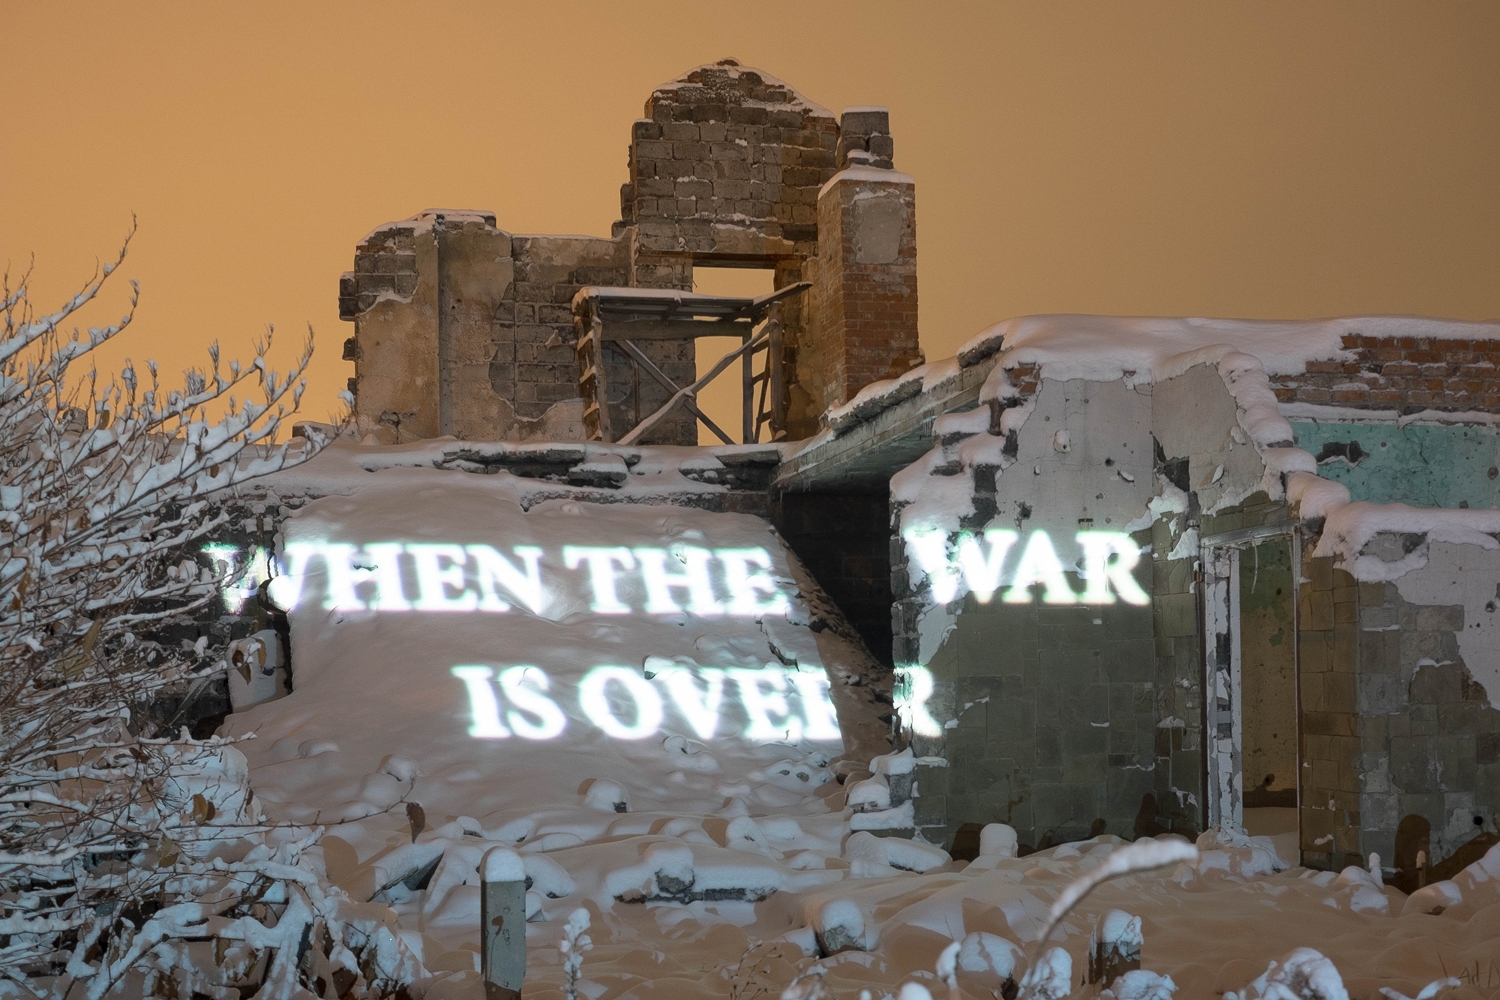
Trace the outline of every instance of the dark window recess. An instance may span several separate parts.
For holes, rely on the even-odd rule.
[[[778,527],[790,548],[852,625],[876,659],[889,666],[893,661],[891,614],[890,514],[887,491],[837,494],[787,493],[780,498]]]

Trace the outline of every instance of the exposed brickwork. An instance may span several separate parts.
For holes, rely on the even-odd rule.
[[[888,169],[893,167],[893,138],[890,133],[888,112],[882,108],[854,108],[845,110],[840,120],[840,131],[835,160],[840,167],[859,165]]]
[[[823,241],[812,292],[812,327],[819,335],[805,346],[813,391],[820,394],[821,409],[842,404],[872,382],[896,377],[922,361],[917,325],[916,225],[914,186],[894,176],[891,181],[871,179],[879,170],[843,174],[824,191],[817,208]]]
[[[489,368],[490,382],[499,398],[511,400],[518,416],[540,418],[553,403],[578,397],[578,368],[574,353],[575,334],[570,303],[577,292],[585,286],[621,286],[630,284],[629,257],[615,241],[580,237],[518,237],[511,239],[516,272],[512,296],[497,309],[494,325],[495,352]],[[653,380],[632,381],[630,362],[617,352],[609,352],[609,372],[618,419],[633,424],[637,408],[644,417],[665,402],[666,394]],[[667,341],[643,343],[642,348],[678,384],[690,383],[696,375],[692,345]],[[652,440],[674,443],[697,443],[693,428],[680,418],[669,422]]]
[[[701,68],[655,90],[645,105],[645,117],[633,124],[630,154],[630,181],[622,189],[622,226],[637,227],[637,250],[641,256],[690,254],[698,259],[717,255],[808,258],[817,252],[817,191],[833,174],[840,126],[829,112],[809,102],[787,86],[729,61]]]
[[[1410,892],[1422,877],[1434,881],[1447,859],[1468,863],[1477,836],[1479,854],[1493,840],[1492,827],[1472,825],[1473,815],[1489,820],[1500,806],[1500,712],[1491,706],[1485,689],[1473,679],[1464,664],[1457,637],[1465,628],[1464,605],[1430,606],[1410,604],[1400,596],[1399,582],[1358,584],[1358,649],[1353,691],[1358,718],[1357,776],[1359,780],[1361,853],[1375,852],[1397,869],[1394,881]],[[1429,869],[1419,874],[1415,867],[1417,850],[1427,854]],[[1403,831],[1420,831],[1420,839],[1413,841]]]
[[[1356,356],[1354,361],[1310,361],[1304,374],[1271,376],[1272,387],[1280,401],[1414,412],[1428,409],[1454,411],[1500,410],[1500,340],[1456,340],[1429,338],[1345,335],[1342,346]]]
[[[364,241],[356,246],[354,271],[345,273],[340,283],[340,319],[350,319],[371,307],[382,292],[389,292],[402,297],[410,296],[417,287],[417,261],[413,223],[409,221],[389,224],[370,233]],[[495,218],[489,215],[488,220],[492,226]]]
[[[570,408],[580,398],[569,301],[586,284],[692,291],[695,264],[773,269],[775,289],[807,280],[818,267],[821,187],[843,166],[890,168],[894,147],[887,112],[877,108],[850,109],[847,123],[765,74],[724,59],[656,88],[631,130],[628,181],[621,188],[621,216],[610,237],[514,236],[499,229],[491,212],[446,211],[441,252],[435,245],[436,211],[376,229],[356,250],[355,267],[339,281],[340,316],[357,324],[343,355],[357,364],[352,390],[361,434],[392,442],[449,433],[474,440],[524,440],[584,434]],[[916,362],[915,234],[909,182],[904,190],[906,223],[895,262],[857,260],[848,268],[838,255],[861,246],[844,220],[826,273],[839,283],[835,330],[816,327],[807,294],[779,303],[781,368],[787,379],[785,418],[778,432],[793,439],[811,436],[828,401],[840,402],[866,383],[899,374]],[[608,375],[617,432],[655,411],[668,393],[611,350]],[[694,345],[663,341],[641,346],[677,385],[696,378]],[[647,443],[696,443],[696,423],[685,411],[658,426]]]

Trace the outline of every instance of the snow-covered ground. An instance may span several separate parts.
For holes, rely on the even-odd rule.
[[[652,504],[598,504],[558,497],[524,505],[526,485],[510,477],[388,467],[307,506],[284,526],[289,575],[276,583],[277,598],[291,607],[294,693],[231,715],[224,731],[242,737],[256,796],[272,819],[326,826],[321,855],[330,879],[354,897],[391,903],[406,941],[435,975],[428,997],[480,997],[478,863],[493,845],[518,849],[531,884],[526,997],[561,997],[564,977],[559,946],[569,915],[586,908],[594,947],[582,961],[582,992],[590,997],[768,997],[816,965],[834,997],[893,994],[914,979],[943,995],[933,970],[946,946],[960,940],[958,983],[964,997],[991,997],[1033,961],[1048,909],[1064,888],[1124,844],[1111,836],[1012,859],[1002,845],[967,865],[924,845],[855,831],[831,763],[845,753],[840,727],[868,761],[878,708],[845,683],[863,655],[830,631],[809,628],[808,582],[767,523],[755,517]],[[1220,843],[1205,835],[1201,861],[1108,881],[1071,913],[1051,940],[1069,951],[1076,988],[1096,918],[1116,908],[1142,918],[1144,968],[1171,976],[1183,998],[1240,990],[1297,946],[1315,947],[1333,960],[1354,998],[1391,986],[1409,996],[1445,974],[1464,980],[1448,997],[1500,997],[1500,849],[1456,880],[1408,899],[1362,872],[1310,873],[1278,861],[1270,838]]]

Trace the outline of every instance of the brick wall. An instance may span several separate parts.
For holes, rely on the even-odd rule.
[[[812,292],[812,327],[818,334],[804,346],[800,378],[819,401],[821,410],[847,402],[863,387],[875,381],[896,377],[922,361],[918,340],[915,201],[914,184],[892,171],[890,180],[875,178],[884,171],[867,168],[841,175],[822,193],[817,210],[822,241]]]
[[[1357,712],[1355,767],[1343,771],[1344,781],[1358,781],[1359,854],[1379,853],[1386,868],[1396,867],[1395,882],[1409,893],[1423,876],[1427,882],[1446,877],[1474,860],[1495,841],[1493,819],[1500,802],[1500,715],[1465,667],[1457,639],[1466,626],[1464,605],[1415,605],[1402,599],[1396,583],[1358,583],[1351,593],[1349,579],[1335,569],[1334,629],[1351,627],[1344,620],[1357,613],[1357,656],[1335,655],[1332,667],[1350,672],[1353,684],[1328,689],[1327,684],[1303,693]],[[1429,869],[1419,875],[1414,864],[1419,850],[1427,854]]]
[[[350,319],[369,308],[381,292],[389,291],[402,296],[410,296],[415,290],[417,282],[417,265],[413,226],[397,223],[378,228],[356,246],[354,271],[346,272],[340,284],[339,301],[341,319]]]
[[[1457,340],[1411,337],[1377,337],[1345,334],[1342,347],[1356,356],[1352,361],[1310,361],[1304,374],[1271,376],[1272,387],[1280,401],[1415,412],[1427,409],[1455,411],[1500,409],[1500,340]]]
[[[817,253],[817,190],[834,174],[839,125],[829,113],[781,83],[729,60],[701,68],[655,90],[645,104],[645,117],[632,126],[629,181],[622,189],[621,227],[637,226],[637,250],[647,271],[637,276],[642,286],[654,286],[652,256],[791,257],[805,259]]]
[[[576,336],[570,301],[585,286],[629,286],[631,275],[629,248],[623,241],[582,237],[520,236],[511,239],[516,270],[513,302],[503,303],[495,321],[495,353],[489,376],[497,397],[511,400],[519,417],[538,418],[553,404],[578,398],[578,366],[574,348]],[[633,377],[632,366],[622,353],[607,351],[607,369],[615,427],[628,427],[663,405],[668,393],[649,377]],[[690,342],[654,341],[638,345],[676,383],[683,386],[696,378],[695,356]],[[653,432],[644,443],[696,444],[696,431],[692,418],[679,412]],[[663,287],[678,287],[669,281]]]

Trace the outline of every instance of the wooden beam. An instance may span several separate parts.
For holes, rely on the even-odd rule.
[[[631,341],[614,341],[616,347],[621,349],[650,376],[670,393],[676,393],[680,388],[637,347]],[[684,405],[713,433],[726,445],[734,443],[726,433],[700,409],[692,399],[684,399]]]
[[[692,319],[672,320],[652,317],[629,320],[615,318],[605,315],[606,324],[604,338],[607,342],[658,340],[674,340],[695,339],[701,337],[741,337],[755,325],[746,319],[697,320]]]
[[[697,391],[724,371],[736,360],[746,353],[757,349],[766,342],[767,336],[764,330],[740,347],[725,355],[709,372],[690,385],[680,389],[662,406],[620,439],[618,443],[622,445],[632,445],[662,422],[678,404],[687,399],[696,400]]]

